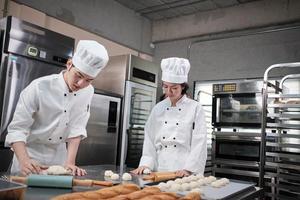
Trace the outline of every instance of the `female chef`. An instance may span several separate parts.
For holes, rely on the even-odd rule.
[[[33,81],[21,92],[20,96],[13,119],[9,126],[5,144],[13,149],[14,153],[13,163],[11,169],[11,173],[19,173],[26,175],[33,173],[40,173],[45,166],[56,165],[62,165],[66,168],[72,170],[73,175],[85,175],[86,171],[80,168],[75,165],[75,160],[79,144],[81,140],[87,137],[86,128],[87,123],[90,113],[90,105],[94,90],[90,83],[106,65],[109,59],[105,47],[95,41],[87,40],[81,40],[78,44],[74,57],[67,62],[67,69],[63,71],[59,74],[55,74],[39,78]]]
[[[191,65],[187,59],[173,57],[164,59],[161,62],[163,88],[166,98],[155,106],[152,110],[145,127],[145,134],[142,157],[138,168],[132,171],[134,174],[141,174],[146,169],[157,171],[175,171],[178,176],[187,176],[193,173],[204,173],[205,165],[207,156],[206,133],[207,133],[203,108],[198,102],[187,97],[186,92],[188,88],[187,82],[188,73]]]

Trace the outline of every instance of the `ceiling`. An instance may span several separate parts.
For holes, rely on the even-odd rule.
[[[137,13],[151,20],[158,20],[171,18],[186,15],[193,14],[199,12],[209,11],[238,5],[247,3],[255,1],[260,1],[258,0],[115,0],[124,6],[135,11]]]

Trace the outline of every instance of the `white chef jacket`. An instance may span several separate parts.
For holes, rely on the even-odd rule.
[[[203,173],[204,172],[207,155],[207,134],[204,111],[200,103],[184,96],[177,102],[175,107],[171,107],[171,102],[169,98],[167,98],[157,104],[152,110],[145,127],[145,135],[143,149],[143,154],[140,161],[140,166],[148,166],[151,170],[158,171],[167,171],[186,170],[197,173]]]
[[[10,147],[12,143],[20,141],[25,142],[26,148],[30,157],[42,164],[47,165],[52,165],[56,164],[61,165],[65,162],[67,156],[66,145],[66,139],[79,136],[83,138],[87,137],[86,128],[87,123],[90,113],[90,105],[92,97],[94,93],[94,89],[91,85],[76,92],[70,92],[63,76],[64,71],[59,74],[51,75],[39,78],[33,81],[21,92],[19,100],[17,104],[13,119],[8,128],[8,133],[5,141],[5,145]],[[16,173],[20,171],[19,164],[15,154],[14,156],[11,172]]]

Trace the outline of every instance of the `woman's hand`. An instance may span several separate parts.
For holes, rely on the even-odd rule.
[[[145,169],[149,169],[150,170],[147,166],[141,166],[131,171],[130,172],[137,175],[143,174],[143,172]]]
[[[64,166],[67,170],[71,170],[72,175],[75,176],[83,176],[87,174],[86,170],[83,169],[71,164],[65,164]]]
[[[191,174],[191,172],[187,170],[179,170],[175,172],[177,176],[181,177],[186,176],[190,176]]]

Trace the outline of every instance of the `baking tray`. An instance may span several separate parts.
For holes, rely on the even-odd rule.
[[[11,200],[23,199],[24,197],[26,187],[27,186],[22,184],[8,181],[3,179],[0,179],[0,199]]]
[[[203,190],[203,193],[201,193],[201,198],[205,200],[224,200],[229,199],[240,193],[247,191],[254,187],[255,185],[254,183],[236,180],[230,180],[230,183],[220,188],[215,188],[209,185],[199,187]],[[161,182],[153,182],[145,184],[147,186],[153,186],[158,184]],[[188,194],[191,191],[186,191],[188,192],[178,192],[177,194],[184,196]],[[166,181],[161,181],[164,182],[168,182]]]

